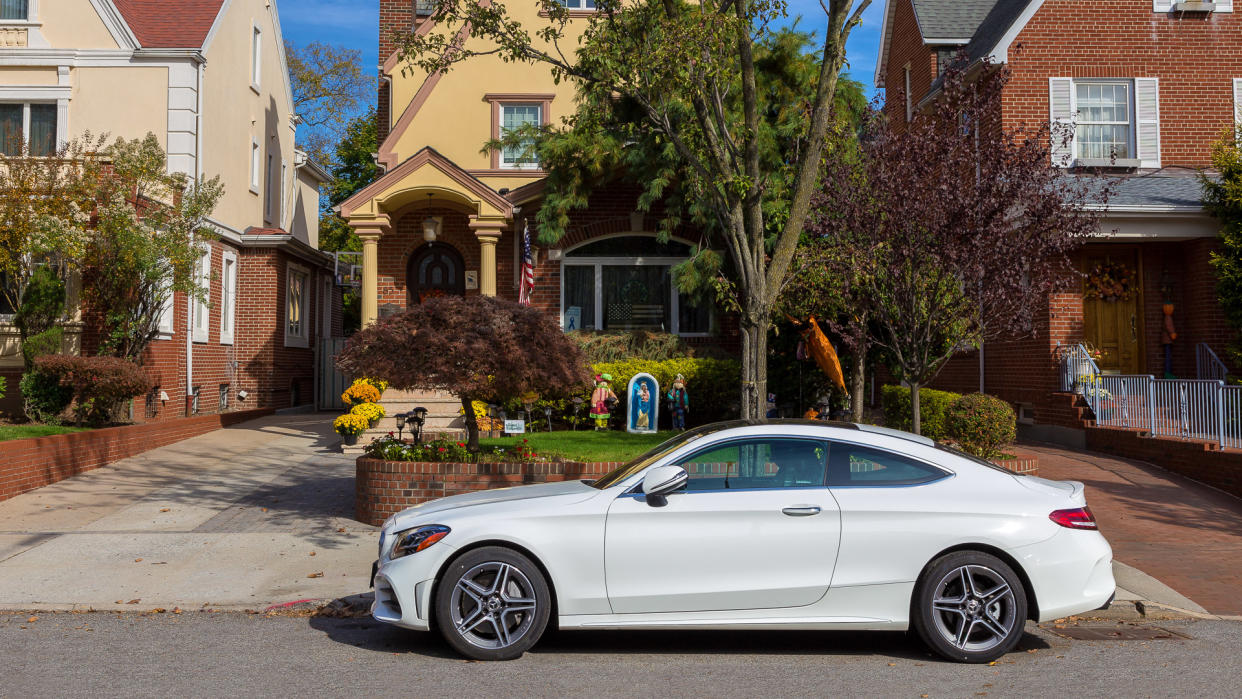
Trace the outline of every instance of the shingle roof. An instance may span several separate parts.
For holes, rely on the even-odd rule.
[[[219,13],[224,0],[114,0],[115,4],[143,48],[201,48]]]
[[[1034,0],[993,0],[991,9],[981,21],[965,50],[971,63],[990,55],[1023,12]]]
[[[1161,174],[1108,179],[1114,187],[1108,202],[1108,208],[1141,208],[1157,210],[1178,209],[1192,209],[1197,211],[1202,209],[1202,187],[1197,177],[1191,174],[1183,175],[1165,175]],[[1090,178],[1089,183],[1093,185],[1101,181],[1099,177],[1082,175]]]
[[[936,43],[936,40],[956,40],[963,42],[971,38],[998,0],[912,0],[914,11],[925,43]]]

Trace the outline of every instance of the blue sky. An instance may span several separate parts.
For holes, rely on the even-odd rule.
[[[298,44],[320,41],[347,46],[361,51],[365,65],[372,70],[378,65],[378,2],[374,0],[285,0],[279,4],[283,31],[286,39]],[[854,30],[848,45],[847,59],[851,76],[865,85],[869,97],[873,96],[872,82],[879,43],[883,0],[875,0],[864,14],[863,23]],[[817,30],[821,38],[826,21],[818,0],[787,0],[790,18],[801,15],[800,29]]]

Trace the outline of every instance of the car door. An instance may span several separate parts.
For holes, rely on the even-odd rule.
[[[774,438],[741,439],[708,445],[676,463],[686,469],[689,478],[685,489],[667,496],[665,504],[649,504],[642,492],[622,494],[609,507],[605,534],[605,571],[610,603],[614,613],[694,612],[808,606],[821,598],[830,585],[840,538],[839,507],[825,484],[827,448],[821,440]]]

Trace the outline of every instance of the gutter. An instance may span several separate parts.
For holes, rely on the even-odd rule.
[[[320,266],[335,265],[335,258],[329,254],[311,247],[291,234],[245,234],[240,241],[240,246],[244,248],[281,248],[307,262]]]

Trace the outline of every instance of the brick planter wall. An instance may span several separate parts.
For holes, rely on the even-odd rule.
[[[521,485],[597,478],[619,466],[621,462],[489,463],[437,463],[384,461],[363,456],[356,461],[356,520],[378,526],[389,516],[417,504],[443,497],[484,490]]]
[[[1197,440],[1186,440],[1158,437],[1147,437],[1145,431],[1109,428],[1091,427],[1086,430],[1086,449],[1148,462],[1242,498],[1242,450],[1232,449],[1221,450],[1214,444]]]
[[[1033,476],[1037,476],[1039,468],[1038,457],[1033,454],[1018,452],[1013,459],[999,459],[991,461],[997,465],[1016,474]]]
[[[154,423],[107,428],[78,433],[0,442],[0,502],[21,494],[150,450],[273,413],[272,409],[255,410],[177,419]]]

